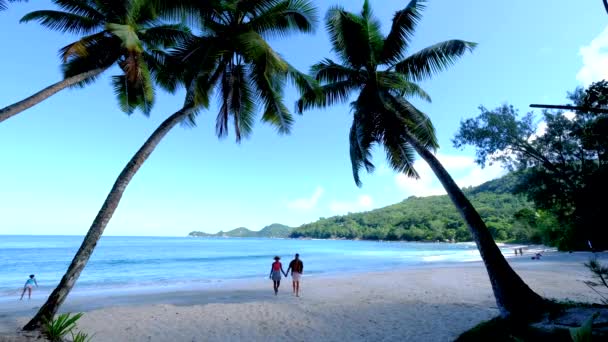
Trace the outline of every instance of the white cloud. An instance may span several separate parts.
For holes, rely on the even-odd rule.
[[[304,210],[309,210],[315,208],[320,198],[323,195],[324,191],[323,187],[318,186],[310,198],[302,198],[296,199],[287,203],[287,207],[291,209]]]
[[[368,210],[372,209],[373,203],[373,199],[368,195],[362,195],[358,197],[357,201],[351,202],[332,201],[329,207],[333,214],[344,214],[350,212],[356,212]]]
[[[576,77],[584,86],[588,86],[593,82],[608,79],[608,51],[605,50],[608,49],[608,26],[606,29],[589,44],[580,48],[580,54],[583,60],[583,66],[578,73]]]
[[[562,115],[566,117],[569,120],[573,120],[575,118],[576,114],[574,112],[570,111],[567,111],[562,114]]]
[[[537,138],[544,135],[546,132],[547,128],[547,124],[545,121],[541,121],[543,122],[540,122],[535,133],[529,137],[528,142],[532,142],[533,141]],[[566,111],[561,114],[569,120],[573,120],[576,116],[575,112],[570,111]]]
[[[474,158],[460,155],[446,155],[438,154],[437,157],[442,164],[454,179],[459,187],[466,187],[479,185],[483,183],[501,176],[506,172],[498,165],[487,166],[483,169],[474,162]],[[428,165],[422,160],[417,160],[414,165],[420,176],[418,180],[408,177],[401,173],[395,176],[395,184],[408,196],[413,195],[419,197],[446,194],[445,190]]]

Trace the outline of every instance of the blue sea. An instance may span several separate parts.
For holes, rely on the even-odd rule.
[[[345,273],[377,271],[433,265],[441,265],[480,260],[479,254],[474,243],[447,244],[443,243],[380,242],[366,241],[235,238],[125,237],[106,236],[101,239],[75,287],[73,293],[104,292],[170,288],[212,287],[234,280],[267,279],[272,259],[276,255],[281,256],[285,270],[294,253],[299,253],[305,265],[305,276],[325,276]],[[0,235],[0,299],[14,298],[22,288],[29,274],[35,274],[42,294],[49,293],[58,283],[82,241],[82,236],[22,236]],[[511,249],[506,249],[502,252],[507,256],[512,253]]]

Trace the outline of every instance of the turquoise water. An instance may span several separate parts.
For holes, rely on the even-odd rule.
[[[340,274],[346,272],[362,272],[480,260],[476,247],[473,243],[455,244],[329,240],[260,239],[186,238],[161,237],[103,237],[77,283],[73,292],[107,291],[148,288],[213,285],[236,279],[267,278],[274,255],[281,255],[285,270],[294,253],[298,252],[305,263],[305,276]],[[82,241],[82,236],[0,236],[0,298],[14,297],[22,287],[30,273],[36,274],[41,293],[47,293],[56,286]],[[510,251],[504,250],[508,256]]]

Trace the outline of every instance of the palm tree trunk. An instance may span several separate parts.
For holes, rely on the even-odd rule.
[[[1,109],[0,110],[0,122],[1,122],[45,100],[60,91],[87,79],[98,75],[103,72],[107,68],[99,68],[70,77],[69,77],[46,88],[20,101]]]
[[[510,266],[495,243],[493,238],[481,217],[449,174],[434,155],[414,138],[408,135],[408,141],[422,158],[427,162],[444,187],[452,201],[469,228],[476,243],[488,273],[495,297],[501,316],[505,317],[528,318],[533,317],[544,308],[545,300],[528,287],[518,275]]]
[[[193,111],[193,106],[186,106],[172,115],[161,124],[152,134],[127,164],[117,179],[76,254],[61,281],[51,294],[44,305],[40,308],[36,315],[24,326],[23,330],[33,330],[40,327],[45,318],[52,318],[56,313],[59,307],[63,303],[88,261],[95,247],[108,223],[116,209],[127,186],[135,174],[167,133]]]

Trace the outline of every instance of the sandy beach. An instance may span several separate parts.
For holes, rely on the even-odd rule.
[[[487,275],[481,263],[475,262],[442,267],[428,267],[404,269],[379,273],[339,274],[321,277],[308,276],[303,279],[302,296],[298,298],[292,295],[289,281],[283,281],[278,297],[273,295],[271,281],[264,279],[229,282],[224,286],[213,289],[77,298],[70,298],[61,311],[87,312],[78,324],[80,329],[94,336],[93,341],[367,341],[450,341],[466,330],[498,314]],[[514,268],[534,290],[545,297],[598,303],[598,297],[581,282],[591,277],[583,264],[591,253],[550,253],[537,262],[526,256],[509,259]],[[9,303],[0,309],[0,333],[14,333],[33,313],[43,300]],[[608,253],[597,254],[603,260],[608,259]]]

